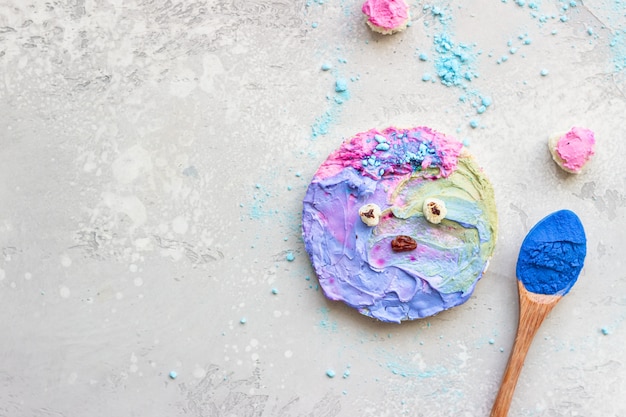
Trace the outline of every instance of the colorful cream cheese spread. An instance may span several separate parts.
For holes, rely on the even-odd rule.
[[[591,130],[580,127],[573,127],[569,132],[552,135],[549,140],[549,147],[553,158],[558,165],[567,172],[574,173],[580,173],[583,167],[594,154],[595,140],[594,134]]]
[[[492,186],[472,157],[459,142],[427,127],[404,129],[390,127],[381,131],[374,129],[357,135],[344,142],[318,169],[306,193],[303,204],[303,235],[305,246],[324,292],[329,299],[342,301],[366,315],[383,321],[396,322],[429,316],[463,303],[470,297],[478,280],[486,269],[494,250],[497,230],[497,216]]]
[[[404,0],[366,0],[362,6],[362,11],[368,18],[367,23],[372,30],[384,34],[391,34],[403,30],[407,26],[410,17],[409,8]]]

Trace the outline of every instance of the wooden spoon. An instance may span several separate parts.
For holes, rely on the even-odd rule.
[[[586,238],[582,224],[574,212],[562,210],[551,214],[536,224],[527,235],[521,247],[517,265],[517,272],[519,296],[519,317],[518,328],[513,348],[496,398],[490,416],[494,417],[505,417],[508,413],[515,388],[527,354],[535,334],[546,317],[563,296],[567,294],[576,281],[583,265],[586,254]]]

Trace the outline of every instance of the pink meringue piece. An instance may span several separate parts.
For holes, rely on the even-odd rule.
[[[384,34],[389,34],[402,30],[407,26],[409,19],[409,8],[404,0],[366,0],[362,6],[362,12],[368,16],[368,25],[374,30]]]
[[[558,139],[555,149],[562,162],[563,168],[571,172],[578,173],[594,154],[595,139],[594,134],[591,130],[579,127],[571,127],[573,128]]]

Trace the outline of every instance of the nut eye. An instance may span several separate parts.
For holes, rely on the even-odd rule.
[[[428,198],[424,200],[423,209],[423,213],[425,218],[430,222],[434,224],[438,224],[446,217],[447,211],[445,204],[442,200],[435,198]]]
[[[382,211],[381,211],[380,207],[375,204],[371,203],[363,206],[359,209],[359,214],[363,222],[368,226],[372,227],[378,225]]]
[[[414,239],[409,236],[403,235],[397,235],[391,242],[391,247],[394,252],[406,252],[414,250],[417,248],[417,243]]]

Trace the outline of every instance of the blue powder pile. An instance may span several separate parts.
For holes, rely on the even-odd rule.
[[[533,227],[524,240],[519,254],[516,271],[518,278],[529,292],[550,295],[563,295],[567,294],[576,281],[583,266],[586,253],[586,238],[583,226],[576,214],[568,210],[562,210],[551,214],[544,218]]]
[[[470,81],[477,76],[473,68],[475,57],[471,47],[462,43],[455,43],[448,34],[444,33],[434,36],[434,42],[435,50],[438,54],[435,63],[436,70],[442,84],[449,86],[463,86],[465,81]]]

